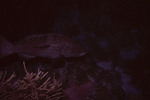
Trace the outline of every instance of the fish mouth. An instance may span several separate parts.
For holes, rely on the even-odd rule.
[[[89,52],[84,52],[79,55],[82,56],[83,56]]]

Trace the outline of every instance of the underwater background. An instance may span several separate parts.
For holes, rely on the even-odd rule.
[[[67,66],[73,66],[67,69],[70,76],[72,80],[67,83],[70,87],[74,76],[70,73],[77,73],[81,71],[81,73],[87,72],[86,74],[89,79],[94,80],[88,77],[94,77],[95,84],[99,86],[101,85],[105,88],[98,88],[95,93],[91,100],[131,100],[130,95],[132,98],[132,100],[147,100],[150,96],[150,75],[149,50],[150,45],[149,40],[150,28],[150,24],[149,6],[148,2],[139,0],[120,0],[122,1],[115,0],[111,1],[103,0],[52,0],[36,1],[32,0],[28,1],[13,0],[11,1],[0,1],[0,22],[0,35],[8,39],[10,42],[15,43],[23,38],[33,34],[57,33],[62,34],[69,37],[73,39],[79,43],[87,50],[89,54],[89,58],[83,61],[85,65],[83,66],[89,65],[90,70],[86,70],[86,67],[83,68],[81,67],[78,68],[76,64]],[[16,66],[18,58],[12,57],[14,58],[8,58],[4,63],[8,63],[10,59],[13,59],[8,66]],[[83,74],[78,76],[81,77],[85,78]],[[83,83],[84,79],[78,79]],[[60,70],[66,70],[61,68],[57,68]],[[108,94],[107,91],[112,91]],[[98,97],[99,93],[102,95]],[[61,77],[60,80],[64,80]],[[113,90],[112,87],[116,87]],[[16,69],[10,68],[12,70]],[[14,65],[11,63],[15,63]]]

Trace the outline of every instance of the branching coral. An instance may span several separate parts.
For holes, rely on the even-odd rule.
[[[37,73],[29,73],[26,68],[25,63],[22,64],[24,64],[24,68],[26,75],[22,78],[14,81],[15,73],[13,73],[10,77],[6,79],[7,74],[7,70],[3,75],[3,72],[0,72],[0,100],[58,100],[64,97],[63,91],[62,84],[56,80],[55,76],[55,74],[53,78],[47,77],[48,73],[48,72],[45,73],[39,70],[38,71]]]

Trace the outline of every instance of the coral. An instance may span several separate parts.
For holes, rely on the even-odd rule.
[[[55,78],[55,74],[53,78],[48,77],[48,72],[46,72],[46,73],[39,70],[38,71],[37,73],[29,73],[26,68],[25,63],[23,63],[24,65],[24,69],[26,74],[23,78],[15,80],[15,73],[13,73],[10,77],[6,78],[7,74],[7,71],[4,72],[6,73],[0,72],[0,100],[59,100],[64,97],[62,85],[62,83],[56,80],[58,79]]]

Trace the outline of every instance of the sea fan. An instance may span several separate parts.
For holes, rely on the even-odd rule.
[[[45,73],[39,70],[38,71],[37,73],[29,73],[26,68],[25,63],[23,63],[24,65],[24,69],[26,73],[26,74],[23,78],[16,80],[14,80],[15,74],[14,72],[10,77],[6,79],[7,73],[6,71],[3,75],[3,72],[0,72],[0,100],[58,100],[64,97],[62,85],[62,83],[58,82],[55,77],[55,76],[51,79],[52,78],[48,77],[47,78],[48,72]]]

